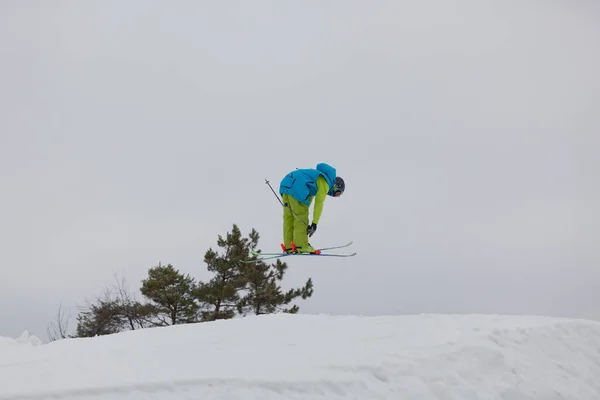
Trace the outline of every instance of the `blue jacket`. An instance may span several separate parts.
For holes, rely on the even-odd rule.
[[[332,188],[336,178],[336,169],[333,167],[325,163],[319,163],[316,167],[316,169],[297,169],[289,173],[281,180],[279,190],[280,194],[282,195],[286,193],[290,195],[300,202],[310,206],[310,196],[315,196],[317,191],[317,179],[320,175],[324,177],[330,189]]]

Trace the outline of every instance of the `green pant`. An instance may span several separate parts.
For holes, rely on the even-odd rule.
[[[283,194],[282,197],[283,202],[288,204],[288,206],[283,208],[283,232],[284,244],[287,249],[291,249],[291,242],[293,242],[300,252],[311,252],[315,250],[308,244],[307,226],[309,214],[309,206],[298,201],[287,194]]]

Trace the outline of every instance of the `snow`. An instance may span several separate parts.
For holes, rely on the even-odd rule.
[[[600,399],[600,322],[532,316],[460,315],[423,315],[370,317],[279,314],[124,332],[115,335],[61,340],[45,344],[27,332],[16,339],[0,337],[0,400],[17,399],[79,399],[83,400],[154,399],[412,399],[577,400]]]

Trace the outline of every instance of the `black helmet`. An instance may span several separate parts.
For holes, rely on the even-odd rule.
[[[340,195],[344,193],[345,187],[345,183],[343,179],[342,178],[338,176],[335,180],[334,184],[331,190],[332,195],[333,197],[337,197],[342,196]]]

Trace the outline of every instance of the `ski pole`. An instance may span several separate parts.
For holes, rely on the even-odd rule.
[[[293,214],[302,222],[306,225],[309,226],[307,222],[306,222],[291,208],[288,203],[283,203],[282,201],[272,187],[267,179],[265,179],[266,184],[271,188],[271,190],[278,200],[283,207],[290,207],[290,209]]]
[[[284,204],[277,194],[271,186],[268,180],[265,177],[265,181],[271,189],[271,190],[276,197],[280,203],[281,205],[285,207],[287,204],[288,203]]]

